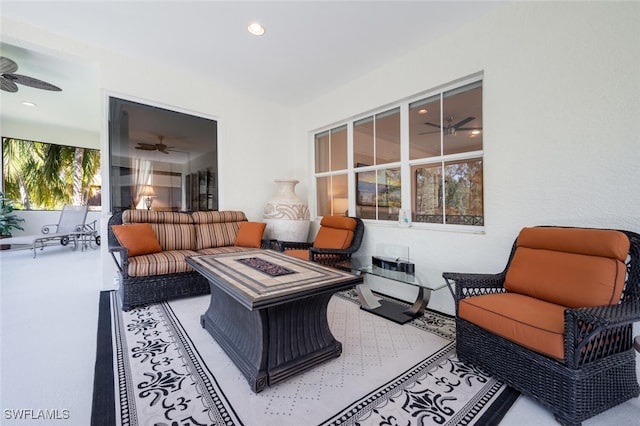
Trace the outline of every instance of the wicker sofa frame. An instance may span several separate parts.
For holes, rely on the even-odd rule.
[[[456,316],[456,331],[457,353],[461,361],[471,363],[496,376],[515,389],[535,399],[552,411],[559,422],[564,425],[578,425],[583,421],[640,394],[635,365],[635,353],[633,347],[633,322],[640,321],[640,235],[629,231],[622,231],[629,239],[631,244],[627,262],[627,279],[620,303],[616,305],[565,310],[565,359],[564,363],[533,351],[500,337]],[[505,292],[503,286],[508,269],[517,247],[514,243],[506,268],[500,274],[479,274],[443,273],[445,280],[455,282],[457,315],[460,300],[477,295]]]
[[[122,225],[122,211],[113,213],[108,223],[108,236],[109,250],[120,272],[120,281],[118,291],[123,310],[128,311],[135,307],[182,297],[202,295],[210,292],[209,283],[202,275],[195,271],[158,275],[133,277],[128,275],[128,262],[127,249],[120,244],[112,230],[112,225]],[[114,254],[119,254],[119,260]]]
[[[361,245],[363,239],[365,227],[363,221],[357,217],[350,217],[356,221],[356,226],[351,244],[347,249],[326,249],[313,247],[313,243],[303,242],[276,241],[276,246],[279,251],[283,252],[294,249],[309,249],[309,260],[329,266],[335,266],[339,264],[350,260],[353,253],[357,252]]]

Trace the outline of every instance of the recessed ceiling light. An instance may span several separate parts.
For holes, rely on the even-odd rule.
[[[21,101],[22,105],[30,107],[35,107],[36,105],[35,103],[27,101]]]
[[[257,22],[252,22],[247,28],[250,33],[254,35],[259,36],[263,35],[265,33],[265,29],[264,28],[261,24]]]
[[[428,113],[428,110],[426,109],[420,109],[419,111],[418,109],[418,114],[424,114]]]
[[[477,135],[481,133],[481,131],[479,130],[474,130],[471,132],[473,135]]]

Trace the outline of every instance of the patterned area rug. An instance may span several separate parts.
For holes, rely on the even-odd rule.
[[[497,425],[517,397],[517,393],[475,367],[460,363],[455,356],[455,325],[451,317],[430,311],[403,326],[360,310],[354,290],[336,294],[329,303],[328,318],[332,333],[344,345],[341,356],[256,394],[251,391],[244,377],[213,339],[200,325],[199,318],[208,306],[209,296],[177,300],[124,312],[120,309],[115,292],[102,293],[92,419],[93,424],[144,425],[344,425]]]

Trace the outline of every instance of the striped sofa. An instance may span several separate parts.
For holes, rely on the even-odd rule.
[[[127,311],[134,307],[181,297],[205,294],[209,292],[209,285],[206,279],[192,269],[186,262],[188,256],[255,250],[255,247],[244,247],[235,245],[238,232],[242,223],[248,220],[242,211],[167,212],[143,210],[126,210],[112,214],[108,228],[109,250],[117,266],[120,280],[119,293],[123,310]],[[121,230],[133,230],[137,227],[127,225],[136,225],[153,231],[150,244],[144,243],[142,234],[132,235],[136,248],[120,241],[124,240]]]

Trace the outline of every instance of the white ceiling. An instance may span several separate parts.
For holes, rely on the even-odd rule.
[[[41,28],[49,32],[175,69],[185,75],[197,74],[240,91],[293,107],[306,102],[449,32],[454,31],[505,3],[493,1],[246,1],[46,1],[21,1],[1,0],[2,16]],[[0,92],[2,116],[33,120],[95,131],[100,130],[99,103],[90,93],[97,95],[98,69],[96,65],[61,56],[49,56],[49,52],[15,46],[3,37],[0,52],[18,63],[18,73],[44,80],[62,88],[63,92],[50,92],[21,86],[18,93]],[[263,37],[251,36],[245,28],[256,19],[267,28]],[[39,107],[28,110],[20,103],[24,100],[34,101]],[[143,129],[148,132],[160,133],[158,129]]]

